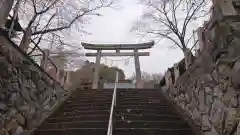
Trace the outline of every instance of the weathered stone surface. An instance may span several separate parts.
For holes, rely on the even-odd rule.
[[[24,125],[26,121],[25,122],[25,117],[21,114],[20,113],[15,116],[15,117],[18,123],[22,124],[23,125]]]
[[[215,99],[213,103],[211,112],[210,119],[211,122],[214,127],[221,128],[223,123],[222,123],[224,119],[224,110],[226,107],[224,104],[224,103],[217,99]]]
[[[223,93],[224,89],[220,86],[219,85],[215,87],[213,91],[213,95],[218,98],[221,99],[222,99],[223,95]]]
[[[236,133],[236,135],[239,135],[240,133],[240,123],[239,121]]]
[[[235,125],[236,124],[237,114],[237,109],[233,108],[226,108],[225,112],[226,116],[225,119],[225,123],[224,128],[225,126],[224,132],[226,133],[231,131]]]
[[[205,92],[208,94],[212,94],[213,92],[213,90],[209,87],[205,87]]]
[[[230,87],[226,90],[228,91],[224,94],[223,99],[223,100],[227,106],[228,105],[230,107],[237,108],[239,103],[238,102],[238,93],[232,88]]]
[[[6,126],[6,130],[7,130],[13,133],[17,128],[18,128],[19,124],[16,119],[13,119],[9,121]]]
[[[240,60],[236,61],[236,63],[234,65],[232,73],[232,82],[234,86],[234,87],[239,88],[240,84]]]
[[[199,71],[193,71],[189,78],[183,78],[186,80],[182,80],[181,75],[178,84],[175,85],[174,90],[168,90],[168,94],[171,95],[172,99],[191,117],[197,126],[201,127],[201,130],[207,135],[225,135],[232,132],[233,128],[236,123],[237,117],[237,108],[239,108],[240,99],[239,95],[240,91],[232,84],[232,80],[225,77],[231,77],[232,72],[237,69],[229,69],[229,65],[228,67],[223,66],[217,71],[204,73]],[[234,131],[236,135],[238,135],[237,131]]]
[[[1,110],[3,111],[7,109],[7,105],[4,103],[0,102],[0,110]]]
[[[202,122],[202,117],[201,119],[202,116],[200,112],[201,111],[199,111],[196,109],[195,108],[192,114],[192,118],[195,122],[196,125],[201,126]]]
[[[211,125],[209,120],[209,116],[205,115],[202,117],[202,124],[201,129],[206,132],[207,131],[211,131]]]
[[[203,134],[206,135],[221,135],[219,134],[218,134],[216,130],[213,128],[212,127],[211,131],[208,131]]]
[[[222,63],[218,65],[218,69],[219,75],[223,76],[224,77],[229,77],[227,76],[231,75],[231,70],[233,70],[229,67],[231,66],[229,66],[225,63]]]
[[[0,131],[0,135],[9,135],[9,134],[7,130],[3,128],[1,128]]]
[[[22,127],[20,126],[18,126],[13,134],[14,135],[22,135],[22,134],[24,131]]]
[[[240,45],[239,47],[240,37],[239,20],[234,20],[235,18],[239,18],[240,10],[239,6],[239,0],[219,0],[214,0],[213,2],[214,6],[211,20],[207,23],[205,23],[204,28],[199,29],[199,41],[201,48],[202,46],[201,53],[196,59],[194,63],[188,68],[186,72],[181,75],[173,88],[168,89],[166,93],[172,100],[176,102],[176,105],[180,106],[185,112],[195,123],[195,124],[201,128],[205,135],[240,135],[240,123],[239,125],[240,117]],[[235,128],[238,123],[238,128]],[[238,4],[235,2],[238,1]]]
[[[199,93],[198,97],[199,103],[199,110],[202,112],[206,111],[205,110],[205,95],[203,90],[200,90]]]
[[[4,41],[4,46],[6,43],[6,47],[4,47],[4,50],[0,50],[0,84],[1,88],[0,95],[0,129],[4,128],[8,131],[13,135],[18,135],[25,130],[30,130],[35,127],[52,111],[56,104],[65,99],[65,95],[61,94],[68,92],[62,88],[60,84],[56,82],[36,64],[22,52],[17,49],[17,46],[11,43],[4,37],[0,35],[0,42]],[[55,83],[50,83],[49,80],[51,80]]]

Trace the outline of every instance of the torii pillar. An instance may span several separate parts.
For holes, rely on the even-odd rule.
[[[92,89],[97,89],[98,87],[99,73],[100,68],[101,54],[102,50],[97,50],[96,63],[95,62],[94,72],[92,84]]]
[[[136,88],[141,88],[142,87],[141,82],[142,82],[141,79],[141,71],[140,66],[139,55],[137,54],[138,52],[138,50],[134,50],[134,57],[135,65],[136,79]]]
[[[149,56],[149,52],[138,52],[138,50],[143,49],[148,49],[152,47],[155,44],[153,40],[152,42],[143,43],[135,44],[98,44],[82,43],[82,47],[83,45],[84,49],[97,50],[97,53],[86,53],[86,56],[95,57],[96,57],[96,61],[94,69],[93,81],[92,85],[92,89],[98,89],[99,74],[101,57],[104,56],[109,56],[113,57],[120,56],[134,56],[135,63],[136,77],[136,88],[142,88],[141,81],[141,74],[140,65],[139,56]],[[114,50],[117,52],[111,53],[102,53],[103,50]],[[120,50],[133,50],[133,52],[120,52]]]

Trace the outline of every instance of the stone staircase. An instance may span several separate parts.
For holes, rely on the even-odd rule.
[[[144,89],[141,90],[134,89],[130,90],[119,90],[117,95],[116,118],[115,129],[112,135],[195,135],[191,128],[186,121],[182,120],[175,110],[175,109],[171,107],[170,103],[166,100],[159,90],[149,89],[148,90]]]
[[[160,91],[156,90],[148,90],[126,89],[118,89],[117,96],[117,105],[114,112],[114,128],[113,135],[195,135],[190,126],[183,120],[180,117],[176,112],[171,106],[169,102],[161,95]],[[107,135],[107,131],[112,98],[113,90],[109,90],[77,90],[74,92],[72,94],[64,104],[58,108],[56,112],[49,116],[33,133],[33,135],[65,135],[69,134],[74,135]]]

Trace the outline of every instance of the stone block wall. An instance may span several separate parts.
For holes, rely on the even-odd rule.
[[[177,106],[191,119],[201,132],[203,135],[240,135],[240,62],[240,27],[239,12],[235,13],[233,8],[238,8],[228,1],[224,6],[223,0],[215,0],[219,4],[214,7],[213,15],[209,22],[205,24],[202,32],[199,40],[202,40],[200,54],[193,63],[170,87],[162,86],[164,92],[175,104]],[[176,64],[174,70],[178,70],[177,65]],[[227,6],[232,7],[229,11]],[[165,84],[169,84],[167,79]],[[200,38],[204,36],[204,40]],[[172,71],[176,73],[180,71]],[[216,11],[221,11],[221,14]],[[215,16],[222,16],[219,18]]]
[[[16,134],[20,133],[24,131],[30,131],[34,129],[45,118],[52,112],[53,108],[64,100],[68,94],[66,90],[57,82],[41,68],[35,63],[22,51],[15,44],[9,40],[4,37],[4,32],[0,32],[0,134]]]

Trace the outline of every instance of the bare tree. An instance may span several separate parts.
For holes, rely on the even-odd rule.
[[[197,43],[199,41],[193,41],[194,36],[192,32],[193,29],[191,25],[196,22],[202,17],[205,17],[208,13],[209,0],[140,0],[140,3],[145,6],[146,6],[146,10],[142,16],[141,21],[137,21],[133,26],[132,30],[143,36],[148,35],[155,36],[160,39],[165,38],[169,40],[177,47],[181,49],[184,54],[185,58],[186,58],[190,55],[193,48]],[[187,66],[187,59],[185,59],[186,64]]]
[[[27,52],[30,43],[34,44],[33,50],[28,54],[30,54],[41,44],[48,44],[54,41],[57,44],[63,44],[63,41],[66,42],[66,39],[70,38],[68,35],[73,32],[70,28],[74,28],[74,32],[84,33],[88,33],[83,29],[83,24],[88,22],[90,16],[99,16],[101,15],[95,11],[99,10],[99,9],[113,6],[115,4],[115,0],[83,0],[68,0],[22,0],[19,11],[18,9],[19,18],[23,23],[27,25],[21,25],[24,27],[22,37],[20,43],[20,48]]]
[[[57,45],[57,50],[55,51],[51,51],[50,59],[55,63],[58,68],[62,69],[66,69],[72,71],[83,66],[85,62],[84,55],[83,53],[78,52],[77,48],[73,47],[73,49],[64,49],[64,47],[63,45],[59,45],[58,47]]]

